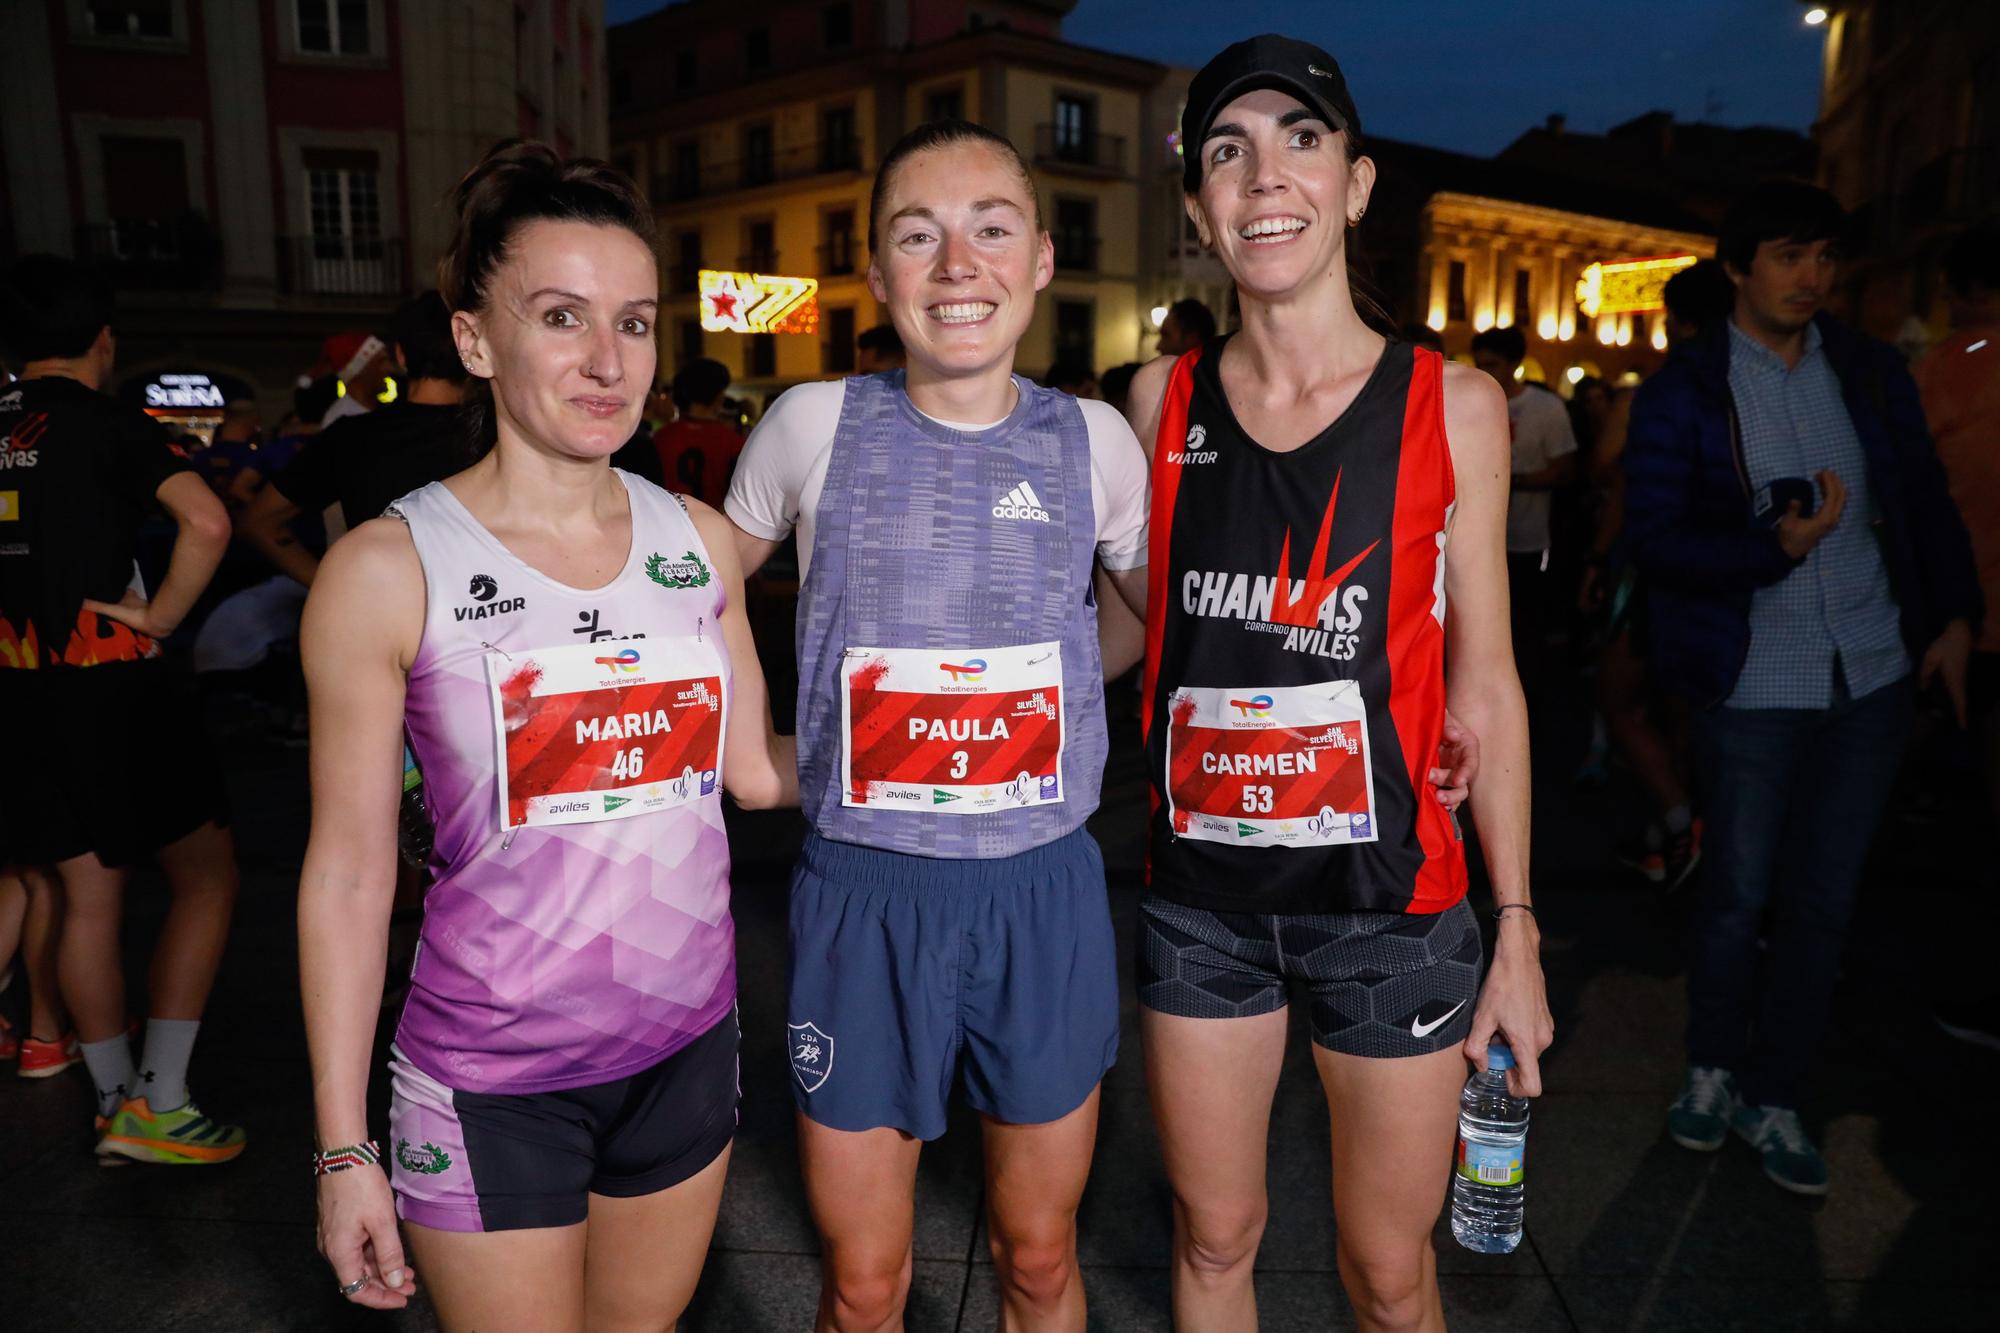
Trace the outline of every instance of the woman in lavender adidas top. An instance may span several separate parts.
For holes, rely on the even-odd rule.
[[[498,148],[458,186],[458,234],[439,271],[487,450],[465,471],[413,493],[333,547],[307,606],[303,643],[312,710],[313,819],[299,902],[303,989],[316,1092],[321,1246],[343,1296],[372,1308],[400,1308],[414,1289],[397,1215],[446,1327],[672,1327],[693,1291],[715,1217],[735,1123],[734,962],[720,791],[751,807],[796,800],[795,756],[776,738],[742,606],[742,577],[726,519],[608,467],[608,457],[634,434],[653,375],[658,287],[649,210],[628,181],[599,162],[563,162],[539,144]],[[422,941],[393,1048],[390,1135],[377,1149],[367,1123],[368,1062],[385,965],[404,736],[423,771],[437,829]]]
[[[1116,972],[1101,856],[1082,823],[1096,805],[1106,746],[1091,569],[1100,558],[1135,601],[1145,589],[1144,456],[1116,411],[1036,386],[1011,371],[1054,259],[1028,172],[1008,141],[963,121],[917,129],[887,153],[874,188],[869,283],[908,349],[908,370],[797,387],[776,400],[746,445],[726,503],[747,568],[755,568],[795,529],[801,542],[799,783],[811,832],[792,884],[789,1049],[807,1191],[824,1244],[821,1328],[895,1327],[908,1292],[915,1170],[922,1141],[943,1133],[947,1102],[958,1085],[985,1125],[989,1226],[1008,1327],[1083,1327],[1084,1303],[1074,1244],[1075,1215],[1092,1155],[1100,1078],[1115,1056],[1118,1027]]]

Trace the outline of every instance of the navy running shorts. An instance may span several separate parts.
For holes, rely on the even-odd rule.
[[[844,1131],[894,1127],[926,1141],[944,1133],[948,1099],[962,1071],[968,1104],[1004,1123],[1033,1124],[1058,1120],[1081,1106],[1116,1059],[1119,1025],[1116,956],[1101,852],[1087,831],[1079,829],[1039,848],[995,860],[926,858],[808,837],[794,874],[790,910],[789,1058],[797,1106],[815,1122]]]
[[[1140,1003],[1159,1013],[1191,1018],[1233,1018],[1271,1013],[1286,1006],[1290,983],[1299,982],[1309,994],[1313,1040],[1330,1051],[1372,1058],[1397,1058],[1429,1054],[1462,1043],[1468,1034],[1480,982],[1483,948],[1476,918],[1465,900],[1436,915],[1375,912],[1270,915],[1215,912],[1189,907],[1149,893],[1141,902],[1138,983]]]
[[[526,1094],[472,1093],[452,1089],[407,1062],[392,1047],[390,1135],[386,1153],[399,1216],[405,1221],[445,1231],[480,1232],[566,1226],[586,1220],[589,1194],[638,1198],[682,1183],[712,1163],[731,1142],[737,1126],[739,1028],[733,1012],[661,1062],[641,1072],[600,1085]]]

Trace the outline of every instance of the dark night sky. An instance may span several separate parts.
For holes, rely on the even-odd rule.
[[[1065,38],[1083,44],[1195,68],[1228,42],[1263,31],[1280,31],[1318,42],[1340,59],[1368,132],[1483,155],[1495,152],[1551,112],[1565,112],[1573,129],[1597,131],[1649,110],[1668,109],[1681,119],[1808,129],[1816,111],[1822,29],[1807,29],[1797,0],[1082,0],[1064,24]],[[610,21],[621,21],[663,8],[661,0],[608,0]]]

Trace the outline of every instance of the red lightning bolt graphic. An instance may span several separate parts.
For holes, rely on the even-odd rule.
[[[1338,498],[1340,477],[1338,473],[1320,526],[1304,586],[1303,598],[1294,602],[1292,595],[1290,529],[1286,531],[1281,553],[1270,620],[1275,623],[1306,627],[1317,624],[1321,608],[1336,592],[1344,579],[1371,553],[1379,541],[1374,542],[1339,568],[1322,577],[1317,574],[1325,565]]]

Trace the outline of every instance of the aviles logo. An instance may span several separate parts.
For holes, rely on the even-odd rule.
[[[1042,504],[1031,485],[1025,480],[1000,498],[991,511],[994,517],[1047,523],[1052,521],[1051,516]]]
[[[969,680],[976,681],[987,669],[987,662],[983,659],[973,658],[962,664],[940,663],[938,669],[950,675],[955,684]]]
[[[0,438],[0,470],[35,467],[39,460],[39,441],[46,432],[48,421],[48,413],[38,413],[28,417],[16,426],[8,436]]]
[[[1230,699],[1231,706],[1238,710],[1239,718],[1267,718],[1274,702],[1271,696],[1264,694],[1259,694],[1247,699]]]
[[[628,648],[612,656],[598,657],[593,659],[596,664],[603,665],[618,673],[635,673],[639,668],[640,654],[636,649]]]
[[[1169,450],[1169,462],[1179,465],[1212,464],[1218,459],[1218,451],[1204,448],[1206,441],[1206,430],[1204,425],[1196,424],[1189,429],[1184,442],[1184,449],[1179,451]]]

